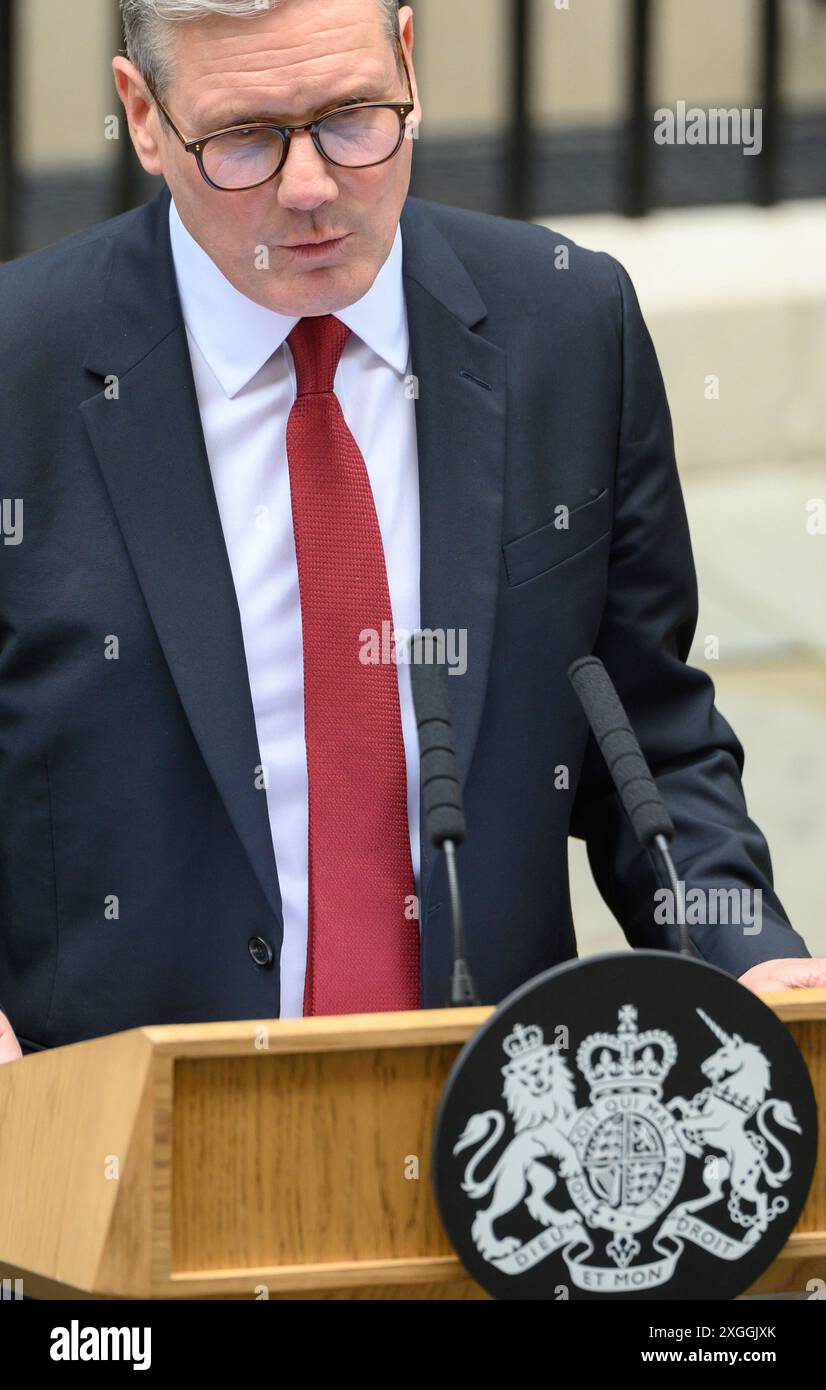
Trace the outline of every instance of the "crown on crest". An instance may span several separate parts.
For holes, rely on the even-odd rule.
[[[543,1030],[537,1025],[524,1026],[520,1023],[516,1023],[513,1032],[506,1037],[503,1043],[503,1050],[511,1060],[517,1060],[542,1046],[544,1039]]]
[[[603,1033],[591,1034],[581,1044],[577,1053],[577,1065],[589,1083],[592,1099],[606,1092],[633,1091],[661,1095],[663,1081],[677,1058],[677,1048],[672,1037],[662,1030],[657,1029],[639,1033],[637,1027],[637,1008],[626,1003],[618,1012],[619,1025],[616,1034]]]

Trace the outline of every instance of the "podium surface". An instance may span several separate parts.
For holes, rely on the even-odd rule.
[[[148,1027],[36,1053],[0,1068],[0,1275],[24,1280],[24,1293],[41,1298],[144,1298],[486,1299],[453,1251],[438,1216],[430,1175],[432,1127],[443,1085],[463,1044],[494,1010],[477,1008],[284,1020]],[[789,1026],[807,1062],[820,1109],[819,1163],[806,1207],[785,1249],[751,1292],[804,1291],[826,1268],[826,990],[795,990],[766,996],[766,1001]]]

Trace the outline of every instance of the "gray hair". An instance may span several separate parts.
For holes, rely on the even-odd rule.
[[[120,0],[127,55],[147,81],[162,98],[171,76],[172,63],[168,42],[168,25],[177,21],[194,21],[216,15],[237,16],[258,15],[279,5],[282,0]],[[391,41],[394,45],[400,36],[398,9],[401,0],[378,0]]]

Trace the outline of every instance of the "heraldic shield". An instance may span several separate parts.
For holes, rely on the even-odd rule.
[[[434,1134],[433,1177],[441,1217],[460,1258],[476,1280],[496,1298],[565,1300],[570,1298],[731,1299],[746,1290],[774,1260],[799,1218],[814,1173],[817,1139],[817,1108],[806,1065],[789,1031],[766,1005],[727,974],[700,961],[656,951],[637,951],[569,962],[535,979],[508,998],[464,1047],[446,1083]]]

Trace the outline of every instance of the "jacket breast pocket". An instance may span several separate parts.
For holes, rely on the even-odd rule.
[[[572,509],[565,518],[567,525],[561,525],[562,514],[532,532],[504,544],[503,552],[508,582],[512,588],[555,569],[592,545],[610,532],[611,521],[609,493],[607,487],[596,497]]]

